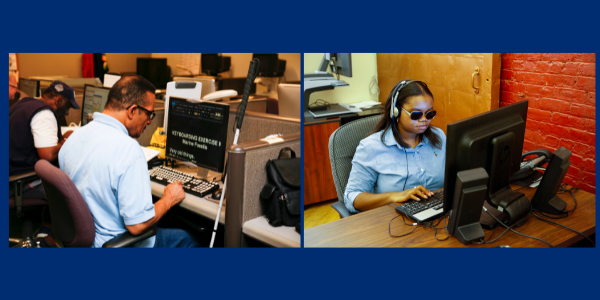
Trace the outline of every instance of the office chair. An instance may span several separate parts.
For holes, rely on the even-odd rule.
[[[55,235],[58,247],[91,247],[95,239],[95,224],[91,213],[86,203],[78,190],[70,178],[61,170],[57,168],[45,160],[40,160],[35,164],[35,169],[38,175],[41,179],[46,193],[52,221],[52,229]],[[131,247],[139,242],[155,235],[157,231],[153,228],[135,237],[127,231],[106,242],[102,248]]]
[[[20,218],[22,226],[22,239],[9,238],[9,243],[15,243],[17,247],[33,247],[33,242],[34,240],[31,215],[33,211],[43,208],[47,205],[47,201],[43,199],[23,199],[22,191],[24,183],[37,179],[37,174],[33,171],[9,176],[9,185],[12,185],[14,193],[13,198],[9,199],[9,210],[15,210],[17,218]]]
[[[344,203],[344,194],[352,166],[352,160],[359,143],[363,139],[374,129],[377,122],[382,116],[376,115],[353,121],[342,126],[332,133],[329,140],[329,152],[332,171],[335,186],[339,201],[331,205],[339,214],[341,218],[349,217],[352,213],[346,207]]]

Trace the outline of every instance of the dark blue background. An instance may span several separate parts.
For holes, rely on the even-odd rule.
[[[539,52],[598,52],[597,10],[587,4],[571,2],[527,4],[523,1],[472,1],[437,4],[433,2],[369,1],[358,2],[296,1],[223,1],[206,4],[206,1],[175,1],[132,3],[124,1],[65,1],[57,2],[27,1],[20,4],[5,4],[5,49],[9,52],[131,52],[154,53],[177,52]],[[206,299],[210,297],[266,299],[347,298],[481,298],[510,299],[523,297],[566,299],[597,294],[599,250],[595,249],[191,249],[121,249],[117,250],[67,249],[22,250],[5,248],[2,252],[4,264],[3,297],[100,299],[105,298],[126,298]],[[6,233],[8,224],[5,220],[0,230]],[[8,165],[4,159],[1,166],[7,173]],[[4,131],[7,136],[8,123],[6,119]],[[1,150],[7,157],[7,146]]]

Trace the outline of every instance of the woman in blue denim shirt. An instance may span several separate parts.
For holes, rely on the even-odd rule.
[[[397,83],[388,97],[383,115],[371,135],[361,141],[352,160],[352,168],[344,196],[346,207],[352,212],[366,211],[391,203],[405,202],[412,199],[417,200],[431,196],[435,190],[443,188],[446,145],[446,136],[441,129],[430,126],[431,120],[437,115],[433,107],[434,101],[432,93],[424,82],[412,80],[405,80]]]

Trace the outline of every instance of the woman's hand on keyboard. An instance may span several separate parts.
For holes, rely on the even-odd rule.
[[[421,185],[412,188],[401,192],[392,193],[391,198],[392,196],[392,202],[405,202],[411,200],[419,201],[422,199],[426,199],[433,195],[434,193],[430,191]]]

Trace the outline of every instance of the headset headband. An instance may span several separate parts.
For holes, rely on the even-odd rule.
[[[397,118],[399,114],[399,112],[396,106],[397,98],[399,93],[404,87],[413,82],[417,82],[417,80],[409,79],[402,81],[398,83],[392,92],[392,103],[390,111],[390,118],[393,119]]]

